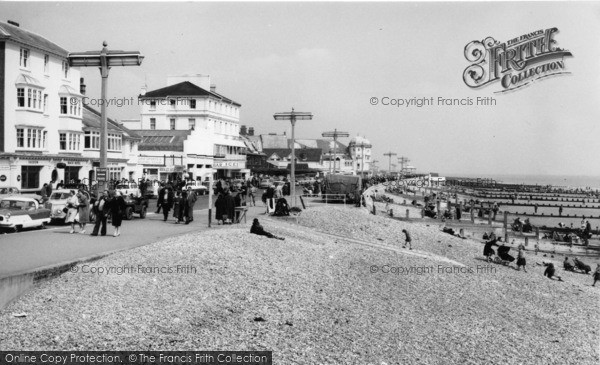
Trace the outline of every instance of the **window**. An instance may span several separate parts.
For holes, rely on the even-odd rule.
[[[24,68],[29,68],[29,50],[24,48],[21,48],[20,53],[20,66]]]
[[[60,114],[66,115],[68,111],[67,104],[67,98],[65,97],[60,97]]]
[[[189,129],[191,130],[195,130],[195,125],[196,127],[195,120],[194,118],[193,118],[189,118]]]
[[[46,75],[49,71],[49,56],[50,55],[46,54],[44,56],[44,72]]]
[[[99,149],[100,147],[100,133],[97,131],[85,131],[84,140],[84,148],[89,149]]]
[[[69,75],[69,65],[67,61],[63,61],[62,64],[62,72],[65,79],[67,79]]]
[[[174,99],[170,99],[170,105],[172,109],[175,109],[176,104],[176,100]]]
[[[155,110],[156,108],[156,101],[152,100],[154,101],[150,101],[150,110]]]
[[[150,128],[151,130],[155,130],[156,128],[156,119],[154,118],[150,118]]]
[[[17,147],[24,147],[24,129],[17,129]]]
[[[108,150],[119,151],[121,150],[121,135],[115,134],[109,134],[108,137]]]
[[[190,99],[190,108],[192,109],[196,109],[196,99]]]
[[[17,148],[23,148],[40,150],[46,148],[46,144],[47,132],[42,130],[41,128],[17,128]]]
[[[30,109],[36,111],[42,111],[43,106],[42,103],[42,91],[36,88],[30,87],[17,87],[17,107]]]
[[[18,107],[25,107],[25,89],[23,88],[17,88],[17,97]]]
[[[40,174],[41,166],[21,166],[21,189],[35,189],[39,188],[40,178]]]
[[[176,120],[173,118],[171,118],[170,121],[170,128],[171,130],[175,130],[176,128]]]
[[[80,143],[81,135],[78,133],[71,133],[65,132],[67,133],[59,133],[59,140],[60,150],[67,151],[80,151]]]
[[[60,150],[66,150],[67,148],[66,139],[67,141],[66,133],[60,133],[59,139],[60,143]]]
[[[44,113],[47,113],[47,106],[48,94],[44,94],[43,101],[43,109]]]

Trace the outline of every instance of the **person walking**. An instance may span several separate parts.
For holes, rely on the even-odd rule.
[[[412,243],[411,245],[412,240],[410,235],[408,231],[405,229],[402,230],[402,231],[405,235],[405,243],[403,246],[403,248],[406,248],[407,243],[409,245],[409,249],[412,250]]]
[[[47,201],[49,197],[48,198],[47,189],[48,185],[46,182],[41,189],[39,193],[41,197],[41,201],[43,205],[46,201]]]
[[[99,230],[101,236],[106,236],[106,231],[107,219],[109,212],[109,207],[107,203],[108,197],[108,192],[106,189],[94,203],[92,207],[92,210],[95,215],[95,222],[93,230],[90,236],[98,236]]]
[[[79,216],[78,212],[79,202],[74,190],[71,190],[69,198],[67,199],[67,203],[66,208],[68,209],[66,213],[65,222],[71,224],[71,234],[75,233],[75,223],[79,221]]]
[[[186,223],[184,224],[188,224],[194,220],[193,217],[194,206],[196,201],[197,201],[197,197],[195,193],[191,188],[191,186],[188,187],[186,201],[183,202],[186,204],[187,213],[186,216]]]
[[[164,199],[164,195],[166,188],[167,187],[163,185],[165,184],[161,184],[161,188],[159,189],[157,201],[157,207],[156,214],[159,214],[162,207],[162,204]]]
[[[85,234],[86,225],[89,221],[90,207],[90,203],[88,198],[86,194],[80,189],[77,195],[79,202],[79,218],[80,234]]]
[[[184,201],[186,200],[187,194],[185,191],[177,191],[174,195],[173,217],[176,218],[176,224],[178,224],[183,221],[184,207]]]
[[[161,206],[163,210],[164,221],[167,221],[169,213],[169,212],[173,206],[174,195],[172,190],[168,184],[163,190],[162,195],[161,193],[162,201]]]
[[[114,190],[110,192],[111,199],[109,203],[109,207],[112,220],[112,224],[115,228],[113,235],[115,237],[119,236],[121,232],[120,228],[122,224],[122,216],[124,211],[126,207],[123,197],[119,194],[117,194]]]

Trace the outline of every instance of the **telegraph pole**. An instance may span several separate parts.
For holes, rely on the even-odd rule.
[[[389,170],[391,176],[391,160],[392,156],[396,156],[398,154],[393,152],[389,151],[391,152],[388,152],[383,154],[384,156],[388,156],[389,158]]]
[[[349,137],[349,133],[347,132],[337,131],[337,129],[333,130],[335,131],[323,132],[322,135],[324,137],[332,137],[334,141],[334,164],[333,173],[335,173],[335,162],[337,155],[337,138],[340,137]],[[330,163],[330,174],[331,172],[331,161]]]

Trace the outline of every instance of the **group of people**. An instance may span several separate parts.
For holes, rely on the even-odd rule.
[[[167,221],[172,208],[173,210],[173,216],[176,220],[177,224],[181,223],[190,224],[194,219],[193,213],[195,204],[197,200],[197,196],[190,186],[185,187],[185,185],[179,184],[176,185],[177,189],[170,184],[163,184],[158,193],[157,206],[156,214],[159,214],[162,209],[163,213],[164,221]]]
[[[114,231],[113,236],[117,238],[121,233],[122,218],[126,207],[123,197],[120,193],[113,190],[109,191],[107,190],[103,191],[97,199],[89,199],[87,194],[81,188],[79,191],[71,190],[70,195],[67,199],[67,203],[64,209],[66,210],[65,222],[71,225],[71,234],[75,233],[76,224],[80,229],[78,233],[82,234],[86,234],[86,226],[90,220],[90,208],[95,217],[95,223],[91,235],[96,237],[100,233],[101,236],[105,236],[107,232],[107,220],[110,215],[111,221]]]

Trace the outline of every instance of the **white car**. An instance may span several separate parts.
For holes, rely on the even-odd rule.
[[[45,204],[45,208],[50,209],[51,213],[51,220],[65,220],[66,214],[63,210],[66,206],[68,198],[70,197],[70,193],[71,189],[58,189],[53,191],[49,199]],[[88,199],[91,198],[87,192],[83,192],[87,195]]]
[[[190,187],[197,195],[204,195],[208,193],[208,188],[203,184],[199,181],[193,181],[195,182],[190,182],[186,185],[186,189]]]
[[[36,227],[43,228],[51,221],[50,210],[40,206],[37,200],[32,198],[19,196],[10,196],[8,197],[0,198],[0,229],[7,230],[19,231],[24,228],[34,228]]]
[[[135,196],[133,197],[137,197],[141,196],[141,192],[137,183],[127,183],[123,184],[118,184],[115,188],[115,190],[121,193],[125,196],[130,196],[128,195],[132,194]]]

